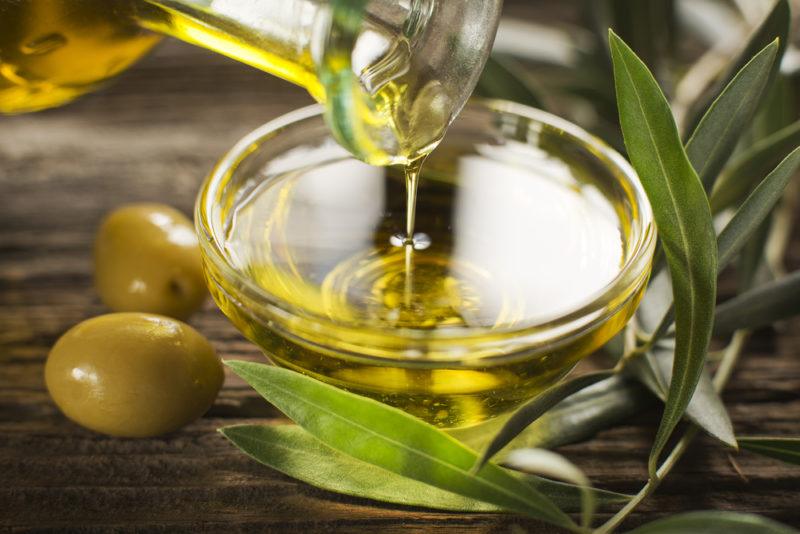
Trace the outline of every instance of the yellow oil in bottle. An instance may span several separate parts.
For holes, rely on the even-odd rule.
[[[275,362],[398,407],[441,427],[459,427],[475,424],[511,410],[562,377],[580,359],[603,344],[626,323],[639,300],[642,284],[614,299],[609,319],[538,351],[532,338],[551,335],[555,329],[547,322],[580,307],[617,276],[630,253],[630,229],[621,197],[607,196],[599,186],[553,161],[542,167],[530,166],[525,161],[541,159],[535,149],[518,143],[513,150],[476,154],[451,146],[441,147],[429,156],[419,184],[415,222],[405,210],[406,178],[402,167],[374,168],[349,158],[273,175],[226,211],[224,254],[232,268],[272,302],[263,313],[248,313],[247,292],[209,263],[212,292],[223,310],[249,338],[262,347]],[[302,150],[291,156],[303,160]]]
[[[0,113],[21,113],[60,105],[94,89],[132,64],[155,45],[160,37],[135,25],[133,21],[134,7],[132,3],[97,0],[36,0],[32,1],[0,1]]]
[[[324,92],[314,72],[314,66],[308,53],[297,52],[269,32],[257,34],[240,24],[225,23],[223,15],[194,10],[181,10],[181,3],[151,2],[144,0],[33,0],[29,1],[0,2],[0,112],[7,113],[25,112],[59,105],[94,89],[101,83],[116,75],[142,56],[161,38],[158,34],[171,35],[188,42],[212,49],[304,87],[317,99],[324,100]]]

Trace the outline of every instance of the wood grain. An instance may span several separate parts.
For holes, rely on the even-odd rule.
[[[79,321],[105,311],[92,290],[90,257],[93,234],[102,215],[123,202],[164,200],[190,214],[197,187],[218,157],[244,134],[265,121],[311,101],[301,90],[225,59],[175,43],[168,43],[111,87],[64,108],[32,115],[0,118],[0,414],[0,528],[12,531],[95,530],[186,532],[205,530],[280,532],[510,532],[515,524],[531,532],[552,532],[547,526],[511,516],[441,513],[383,505],[331,494],[292,480],[255,463],[232,448],[214,429],[229,423],[280,420],[280,415],[231,375],[212,410],[202,420],[161,439],[125,440],[92,434],[67,421],[52,404],[43,387],[42,370],[47,351],[60,334]],[[674,512],[709,508],[758,512],[800,528],[800,470],[744,452],[734,456],[744,478],[735,471],[730,458],[709,440],[701,438],[656,495],[634,515],[628,526]],[[752,341],[725,397],[737,432],[800,436],[800,322],[794,321],[759,333]],[[562,448],[602,488],[635,492],[645,478],[647,455],[659,416],[654,410],[597,437],[594,441]],[[211,303],[190,322],[211,338],[222,356],[260,360],[260,353],[240,336]],[[796,235],[789,256],[794,267],[800,266],[800,240]]]

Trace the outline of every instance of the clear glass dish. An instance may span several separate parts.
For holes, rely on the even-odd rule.
[[[541,111],[503,101],[474,100],[464,109],[423,169],[418,198],[416,250],[405,247],[394,236],[405,227],[405,196],[402,172],[395,168],[373,167],[357,161],[334,141],[317,106],[301,109],[270,122],[249,134],[222,158],[203,185],[196,206],[196,221],[209,288],[219,307],[273,362],[403,409],[436,425],[449,428],[470,426],[505,413],[547,388],[623,328],[635,311],[649,276],[656,235],[651,209],[636,174],[622,156],[576,126]]]

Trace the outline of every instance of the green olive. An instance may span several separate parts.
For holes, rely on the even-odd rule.
[[[112,313],[87,320],[66,331],[51,349],[45,367],[45,382],[51,397],[66,416],[81,425],[97,432],[124,437],[149,437],[173,431],[203,415],[212,404],[222,384],[224,376],[221,363],[209,341],[191,327],[177,320],[157,315],[138,313]]]
[[[94,251],[96,288],[103,302],[114,311],[134,311],[154,313],[185,319],[202,306],[207,294],[202,269],[202,262],[196,235],[191,221],[180,212],[168,206],[157,204],[133,204],[114,210],[103,222],[96,237]]]

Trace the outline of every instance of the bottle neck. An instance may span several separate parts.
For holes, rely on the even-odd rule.
[[[313,41],[319,33],[323,15],[320,2],[309,0],[145,0],[137,14],[137,22],[143,27],[214,51],[304,87],[317,100],[323,103],[326,99],[325,91],[319,80],[312,51]]]

